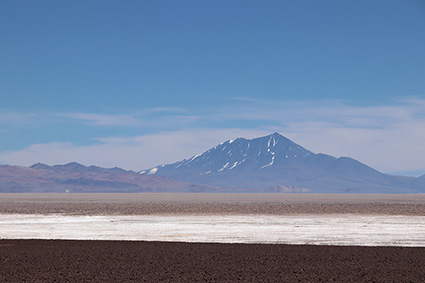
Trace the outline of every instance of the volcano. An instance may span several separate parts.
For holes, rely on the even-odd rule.
[[[355,193],[414,193],[425,192],[425,179],[420,178],[396,176],[384,174],[354,159],[347,157],[335,157],[321,153],[317,154],[310,151],[276,132],[267,136],[251,139],[239,138],[221,143],[203,153],[172,164],[162,165],[138,172],[143,175],[149,175],[164,176],[187,182],[217,186],[232,189],[244,189],[248,192],[256,191],[336,193],[346,192]]]

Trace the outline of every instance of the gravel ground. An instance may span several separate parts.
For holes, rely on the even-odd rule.
[[[237,244],[212,244],[149,242],[93,241],[0,240],[0,282],[425,282],[425,270],[422,265],[425,261],[425,248],[377,247],[351,247],[271,245]]]
[[[425,194],[393,195],[354,194],[348,195],[320,194],[167,194],[153,194],[147,193],[143,194],[0,194],[0,213],[9,214],[58,214],[99,215],[137,215],[160,214],[270,214],[278,215],[299,214],[342,214],[347,213],[354,214],[407,215],[414,215],[425,216]]]

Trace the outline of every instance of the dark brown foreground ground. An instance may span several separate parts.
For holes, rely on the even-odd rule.
[[[347,282],[425,282],[425,248],[379,247],[347,247],[232,244],[210,244],[147,242],[31,240],[0,240],[0,282],[156,282],[160,281],[171,282],[316,282],[326,281]]]

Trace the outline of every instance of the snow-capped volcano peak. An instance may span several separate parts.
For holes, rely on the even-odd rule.
[[[253,139],[238,138],[229,140],[214,147],[201,154],[197,154],[192,157],[173,164],[152,168],[141,172],[141,173],[156,174],[162,171],[172,169],[180,169],[178,170],[188,169],[198,175],[215,173],[222,174],[227,171],[248,167],[251,169],[260,170],[272,167],[279,163],[295,162],[293,160],[306,158],[311,153],[278,133],[274,133],[270,135]]]

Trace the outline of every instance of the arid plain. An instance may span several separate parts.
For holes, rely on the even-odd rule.
[[[52,194],[37,193],[31,194],[6,194],[0,194],[0,213],[5,214],[61,214],[84,215],[135,215],[158,214],[268,214],[277,215],[300,214],[329,214],[342,213],[394,215],[410,215],[425,216],[425,194],[280,194],[264,193],[250,194],[238,193],[234,194],[208,193],[140,193],[129,194],[125,193],[97,194],[86,193],[82,194],[66,194],[62,193]]]
[[[0,281],[42,281],[46,278],[62,281],[87,281],[98,282],[107,280],[138,281],[223,281],[320,281],[408,281],[419,282],[424,279],[425,273],[419,266],[425,259],[425,194],[391,195],[271,194],[148,194],[2,194],[0,200],[0,258],[2,265]],[[32,268],[35,263],[37,272]]]

